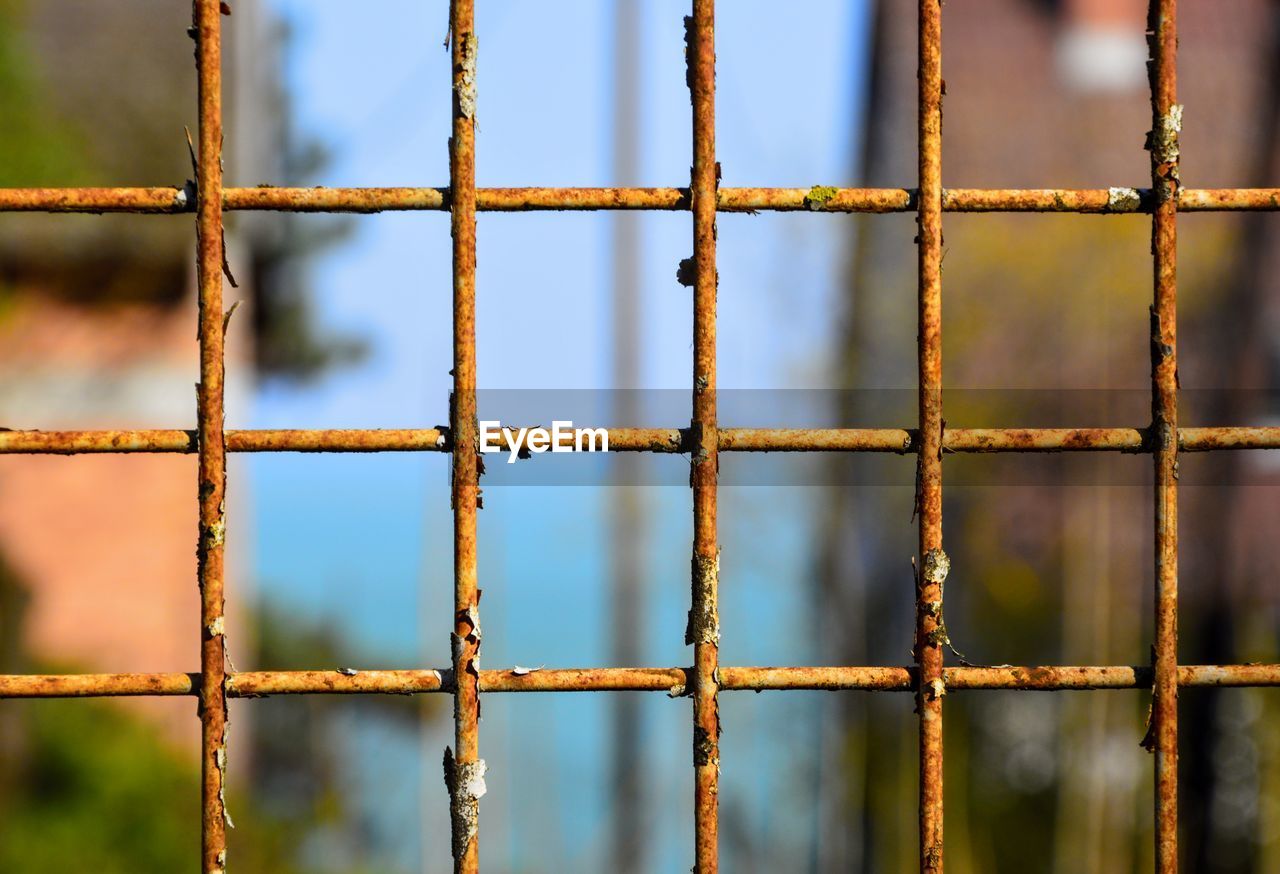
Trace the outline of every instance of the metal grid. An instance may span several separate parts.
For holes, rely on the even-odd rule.
[[[478,871],[478,812],[484,772],[477,731],[480,693],[554,691],[671,691],[692,695],[697,872],[717,870],[718,692],[782,689],[901,691],[915,694],[920,728],[920,869],[943,871],[943,696],[970,689],[1152,689],[1157,865],[1161,872],[1176,871],[1177,694],[1180,686],[1280,686],[1280,665],[1177,665],[1177,457],[1181,451],[1280,448],[1280,428],[1178,428],[1176,394],[1176,223],[1178,211],[1280,210],[1280,189],[1183,189],[1177,172],[1181,107],[1176,104],[1176,0],[1151,0],[1148,24],[1152,102],[1151,187],[1090,190],[943,190],[941,182],[941,1],[919,0],[919,177],[917,189],[720,189],[715,154],[714,0],[695,0],[687,23],[688,77],[693,107],[693,164],[690,188],[476,189],[474,147],[477,45],[471,0],[450,0],[453,108],[449,187],[352,189],[227,188],[222,185],[220,3],[195,0],[193,7],[199,89],[198,179],[186,188],[0,189],[0,211],[196,213],[198,233],[200,380],[195,431],[0,431],[0,453],[198,453],[201,671],[197,674],[0,675],[0,698],[197,695],[202,729],[202,870],[222,873],[226,865],[224,784],[228,699],[276,694],[441,692],[455,696],[456,748],[445,753],[445,776],[450,798],[455,871]],[[692,212],[695,275],[692,419],[688,429],[611,429],[613,450],[690,454],[694,510],[691,609],[685,642],[694,646],[693,667],[479,671],[480,628],[477,580],[478,441],[475,354],[476,211],[679,210]],[[453,240],[454,384],[448,429],[387,430],[225,431],[223,425],[222,213],[228,210],[351,212],[449,210]],[[451,667],[436,670],[228,672],[223,645],[226,452],[337,452],[434,451],[452,454],[455,588]],[[1114,451],[1152,454],[1155,467],[1156,642],[1152,666],[944,667],[941,592],[950,565],[941,543],[942,452]],[[1152,313],[1152,422],[1140,428],[944,429],[941,401],[941,220],[944,212],[1151,213],[1154,286]],[[716,212],[758,211],[917,212],[919,229],[919,419],[917,429],[719,430],[716,407]],[[717,455],[721,451],[882,452],[918,455],[919,556],[914,666],[734,667],[718,665]]]

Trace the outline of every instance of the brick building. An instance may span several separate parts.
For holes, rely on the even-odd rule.
[[[194,455],[73,456],[0,456],[0,553],[5,567],[4,625],[6,670],[197,671],[196,466]],[[0,215],[0,426],[17,429],[194,428],[197,373],[193,216],[65,215]],[[195,128],[195,74],[189,39],[189,5],[140,1],[57,0],[53,2],[0,4],[0,78],[5,126],[0,133],[0,184],[7,186],[180,185],[193,174],[183,127]],[[286,263],[292,243],[290,218],[259,213],[228,219],[228,259],[241,287],[227,288],[226,300],[242,302],[227,336],[227,424],[245,423],[253,381],[264,371],[281,372],[311,353],[305,322],[295,318],[304,299]],[[282,183],[290,176],[291,145],[281,68],[281,29],[264,4],[242,3],[226,21],[226,164],[229,184]],[[230,532],[228,574],[230,651],[250,645],[242,611],[251,582],[244,537]],[[190,703],[147,699],[128,704],[154,716],[173,740],[193,750],[199,736]],[[246,526],[246,494],[232,458],[231,517]]]
[[[1149,423],[1150,220],[1144,216],[948,214],[944,217],[943,314],[944,410],[951,426],[1131,426]],[[1152,638],[1150,458],[1134,457],[946,458],[944,533],[952,564],[946,603],[947,626],[956,647],[975,663],[1143,664]],[[1094,188],[1150,186],[1145,136],[1151,125],[1143,0],[963,0],[943,7],[943,185],[950,188]],[[948,870],[1124,871],[1150,868],[1150,758],[1139,747],[1147,702],[1127,693],[1049,696],[983,692],[947,700]],[[1183,424],[1268,424],[1274,420],[1280,346],[1276,215],[1199,214],[1179,220],[1179,362]],[[1277,473],[1267,452],[1181,460],[1181,660],[1188,664],[1276,659],[1277,588],[1250,569],[1275,562]],[[1180,178],[1189,187],[1274,187],[1280,179],[1276,127],[1280,6],[1267,0],[1180,1],[1179,100],[1185,107]],[[1262,690],[1182,695],[1182,846],[1189,871],[1277,870],[1275,717],[1280,706]],[[893,480],[898,487],[845,489],[835,496],[824,558],[833,663],[900,664],[914,628],[907,560],[916,550],[909,468],[869,474],[860,460],[839,460],[854,485]],[[843,769],[834,771],[824,797],[823,870],[904,870],[915,865],[915,725],[902,703],[850,695],[841,701]],[[858,398],[886,395],[907,422],[914,418],[916,295],[913,215],[858,217],[840,383],[862,391],[840,412],[844,424],[870,424]],[[859,186],[913,187],[916,179],[916,4],[876,3]]]

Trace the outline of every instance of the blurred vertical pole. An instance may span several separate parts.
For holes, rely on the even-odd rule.
[[[814,778],[818,809],[814,868],[819,871],[846,870],[874,870],[871,792],[872,770],[885,761],[882,748],[874,761],[870,695],[823,696],[818,727],[820,753]],[[857,465],[850,453],[834,453],[825,461],[832,487],[823,520],[813,595],[815,615],[822,617],[823,626],[817,642],[825,664],[870,665],[868,610],[874,599],[867,586],[868,555],[864,554],[862,538],[875,516],[863,518],[864,494],[853,488]],[[853,422],[858,414],[857,391],[868,354],[867,319],[863,318],[860,291],[872,283],[875,249],[869,231],[870,221],[881,217],[864,214],[849,217],[853,238],[845,268],[843,314],[836,332],[838,356],[835,422]],[[855,159],[852,163],[857,185],[873,185],[886,176],[884,137],[869,122],[885,112],[886,13],[881,2],[864,3],[866,45],[850,40],[853,68],[863,67],[861,111],[852,115],[850,135]]]
[[[1241,533],[1258,530],[1254,503],[1244,496],[1257,472],[1256,461],[1228,452],[1211,454],[1200,466],[1209,466],[1206,480],[1215,484],[1214,499],[1191,502],[1192,517],[1184,530],[1195,531],[1199,542],[1219,547],[1200,551],[1200,562],[1187,568],[1187,577],[1213,579],[1216,583],[1196,593],[1196,607],[1183,620],[1188,648],[1182,652],[1190,663],[1222,663],[1237,660],[1244,650],[1267,661],[1274,657],[1256,649],[1249,618],[1256,610],[1257,586],[1242,570],[1269,561],[1264,538],[1241,537]],[[1216,281],[1226,292],[1205,319],[1212,329],[1215,371],[1209,384],[1224,390],[1211,391],[1208,404],[1196,411],[1206,422],[1258,421],[1275,414],[1271,401],[1277,389],[1272,362],[1280,359],[1274,327],[1277,311],[1273,275],[1278,227],[1272,214],[1258,213],[1238,215],[1239,228],[1229,266]],[[1235,741],[1226,727],[1229,702],[1240,697],[1217,689],[1196,690],[1195,720],[1188,720],[1180,738],[1181,749],[1189,753],[1180,773],[1181,835],[1183,857],[1189,870],[1280,871],[1280,846],[1261,837],[1255,842],[1240,840],[1242,816],[1218,799],[1239,793],[1244,775],[1213,751],[1230,748]],[[1255,122],[1242,182],[1251,187],[1270,186],[1280,171],[1280,94],[1265,86],[1256,91],[1251,116]],[[1280,0],[1270,0],[1258,30],[1257,83],[1280,82]],[[1259,811],[1277,803],[1277,761],[1271,756],[1259,775]],[[1257,724],[1255,742],[1264,750],[1272,743],[1275,709],[1272,701]],[[1268,829],[1265,816],[1255,816],[1255,829]]]
[[[642,665],[645,628],[642,593],[642,554],[645,532],[638,480],[641,461],[636,453],[616,453],[611,457],[615,476],[610,505],[612,575],[612,663],[617,666]],[[645,845],[643,726],[641,696],[626,692],[614,694],[610,777],[613,790],[611,869],[622,874],[646,870]],[[611,421],[620,426],[638,426],[639,412],[636,394],[639,383],[639,215],[624,210],[613,215],[613,408]],[[615,53],[613,185],[632,186],[638,182],[639,2],[615,3],[614,28]]]
[[[1116,857],[1106,854],[1107,813],[1121,793],[1096,753],[1105,748],[1113,720],[1110,695],[1067,696],[1062,705],[1057,757],[1062,778],[1058,781],[1052,860],[1054,874],[1099,874],[1119,868]],[[1062,659],[1069,664],[1083,664],[1092,659],[1110,665],[1117,649],[1113,643],[1115,610],[1111,595],[1115,584],[1111,577],[1112,532],[1116,523],[1112,516],[1112,489],[1105,485],[1071,488],[1064,499],[1063,576],[1063,604],[1061,612]],[[1107,386],[1113,385],[1108,373]]]
[[[613,665],[630,666],[641,665],[644,628],[641,583],[642,574],[643,514],[636,485],[640,459],[631,453],[614,455],[615,487],[611,509],[613,606]],[[613,832],[613,870],[620,872],[644,871],[644,806],[641,704],[639,696],[624,693],[615,696],[611,776],[614,789]],[[638,215],[621,211],[613,219],[614,308],[613,313],[614,384],[613,421],[626,426],[638,424],[639,413],[635,392],[639,382]],[[638,173],[638,4],[625,2],[615,6],[614,185],[635,185]]]

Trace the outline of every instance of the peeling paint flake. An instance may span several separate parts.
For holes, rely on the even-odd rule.
[[[228,809],[225,797],[225,790],[227,766],[227,748],[229,736],[229,722],[224,721],[222,743],[214,749],[215,763],[220,775],[219,783],[218,800],[226,827],[234,830],[235,826]]]
[[[1177,165],[1180,157],[1179,135],[1182,128],[1184,107],[1180,104],[1174,104],[1160,120],[1159,128],[1152,131],[1150,136],[1149,147],[1159,164]]]
[[[226,526],[225,517],[220,515],[217,521],[209,525],[206,530],[206,538],[208,547],[211,548],[222,546],[225,542],[225,536]]]
[[[472,604],[460,613],[460,620],[465,621],[470,625],[472,630],[465,637],[467,641],[474,643],[478,648],[482,639],[482,634],[478,609],[478,604]]]
[[[1136,189],[1132,188],[1110,187],[1108,191],[1108,202],[1107,209],[1111,212],[1135,212],[1139,210],[1141,203],[1140,192]]]
[[[950,566],[950,560],[946,553],[940,548],[927,550],[924,559],[922,577],[923,581],[941,586],[949,574]]]
[[[468,33],[463,36],[461,46],[462,63],[461,72],[456,85],[458,99],[459,111],[463,118],[474,119],[475,115],[477,99],[476,74],[476,60],[478,44],[478,37],[473,33]]]
[[[718,591],[719,551],[712,557],[695,554],[692,559],[693,605],[689,611],[685,639],[687,645],[700,643],[709,644],[719,644],[720,632],[714,594]]]
[[[455,860],[462,859],[478,830],[479,799],[484,796],[487,790],[485,779],[487,766],[483,758],[471,763],[456,762],[451,746],[446,746],[443,759],[444,776],[451,802],[452,834],[452,853]]]

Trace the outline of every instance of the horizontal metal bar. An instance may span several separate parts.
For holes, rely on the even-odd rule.
[[[247,698],[284,694],[409,694],[453,691],[452,669],[397,670],[263,671],[227,674],[228,697]],[[997,690],[1058,691],[1150,688],[1153,676],[1151,666],[959,666],[944,669],[947,690]],[[685,695],[692,668],[659,668],[511,669],[481,671],[480,686],[482,692],[540,692],[659,691],[678,696]],[[817,690],[913,691],[915,682],[914,667],[720,667],[718,672],[722,691]],[[200,687],[199,673],[126,673],[120,674],[48,675],[0,675],[0,699],[196,695]],[[1178,682],[1181,687],[1280,687],[1280,664],[1179,665]]]
[[[827,690],[910,691],[914,689],[916,672],[915,667],[732,667],[720,666],[721,690],[731,691],[804,690]]]
[[[297,188],[261,186],[224,189],[224,211],[340,212],[367,213],[386,211],[446,211],[450,205],[449,188]],[[1113,188],[1105,189],[950,189],[943,192],[943,210],[950,212],[1058,212],[1103,214],[1150,213],[1153,201],[1148,189]],[[688,188],[525,188],[477,188],[478,211],[690,210],[691,200]],[[191,187],[0,189],[0,212],[133,213],[177,213],[194,211],[195,193]],[[845,213],[883,213],[915,211],[916,189],[896,188],[877,189],[816,186],[812,188],[721,188],[716,209],[723,212],[810,211]],[[1244,189],[1183,189],[1178,192],[1178,211],[1280,211],[1280,188]]]
[[[439,670],[249,672],[236,674],[229,679],[229,695],[241,697],[251,697],[274,694],[356,693],[381,693],[404,694],[419,692],[454,692],[453,669],[444,668]],[[683,686],[686,680],[685,670],[679,668],[559,669],[553,670],[516,668],[508,670],[481,670],[480,689],[486,692],[584,691],[669,691],[674,686]]]
[[[354,671],[346,669],[331,671],[242,672],[229,675],[227,679],[228,695],[232,697],[255,697],[277,694],[374,693],[390,693],[405,694],[431,692],[452,692],[452,669]]]
[[[1179,451],[1195,452],[1228,449],[1280,448],[1280,428],[1272,427],[1216,427],[1212,428],[1198,427],[1178,428],[1179,442]]]
[[[230,430],[226,432],[227,451],[235,452],[370,452],[393,451],[447,451],[447,429]],[[194,453],[197,449],[197,433],[193,430],[10,431],[0,431],[0,454],[165,453]]]
[[[226,431],[227,449],[232,452],[334,452],[449,451],[448,431],[444,428],[423,429],[235,430]],[[976,429],[954,428],[944,432],[944,450],[959,453],[1104,451],[1149,452],[1145,429],[1123,428],[1023,429],[1006,428]],[[762,429],[726,428],[719,431],[719,450],[733,452],[872,452],[906,454],[916,451],[915,429]],[[196,431],[169,430],[40,431],[32,430],[0,430],[0,454],[186,453],[197,451]],[[1280,427],[1179,428],[1179,449],[1190,452],[1226,449],[1280,449]],[[609,450],[672,453],[687,451],[687,433],[681,429],[621,429],[609,429]]]
[[[1149,689],[1154,679],[1151,666],[960,666],[943,669],[946,690],[994,690],[1057,691],[1123,689]],[[722,689],[763,691],[768,690],[848,690],[913,691],[915,683],[915,668],[820,667],[812,668],[733,668],[721,667]],[[1184,687],[1264,687],[1280,685],[1280,664],[1247,664],[1243,665],[1178,666],[1178,684]]]
[[[149,673],[0,675],[0,698],[48,698],[178,696],[198,694],[202,676],[198,673]]]
[[[915,430],[895,429],[760,429],[720,428],[719,433],[719,447],[720,451],[741,452],[855,451],[906,454],[915,446]]]
[[[970,453],[1007,452],[1117,451],[1142,452],[1145,446],[1143,430],[1128,428],[1012,429],[991,428],[975,429],[955,428],[944,431],[943,446],[945,451]],[[913,453],[918,450],[918,433],[916,429],[721,429],[720,448],[725,451],[767,452],[784,451],[840,451]],[[1262,442],[1264,438],[1273,440],[1280,446],[1280,428],[1274,435],[1252,434],[1242,438],[1246,443]]]

